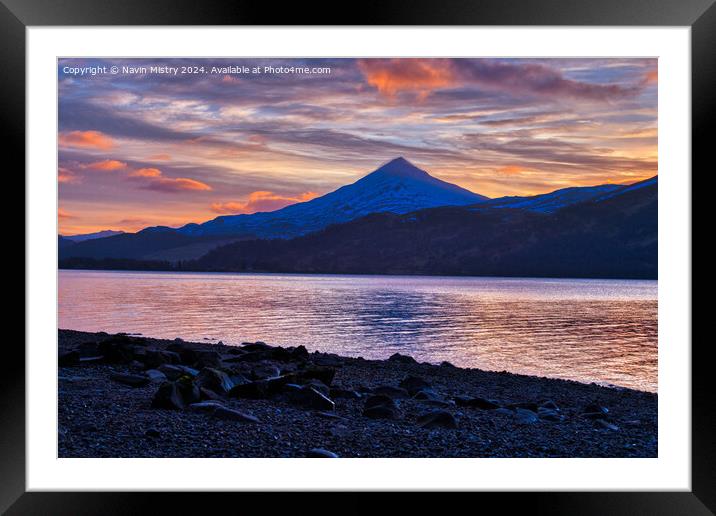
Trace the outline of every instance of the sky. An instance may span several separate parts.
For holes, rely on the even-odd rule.
[[[358,179],[400,155],[436,177],[490,197],[539,194],[570,186],[633,182],[657,175],[657,59],[129,59],[59,59],[58,64],[58,165],[60,233],[69,235],[108,229],[134,231],[153,225],[179,226],[191,222],[202,222],[221,215],[269,211],[319,196]]]

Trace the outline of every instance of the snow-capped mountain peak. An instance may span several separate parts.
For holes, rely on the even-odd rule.
[[[401,156],[390,161],[353,183],[306,202],[294,204],[275,211],[242,215],[222,216],[202,224],[192,224],[179,229],[183,233],[194,235],[251,234],[261,238],[289,238],[317,230],[332,224],[346,222],[372,213],[389,212],[400,214],[427,208],[452,205],[467,205],[482,202],[488,198],[434,177],[427,172],[415,166]]]
[[[433,177],[425,171],[417,167],[401,156],[386,163],[364,178],[383,176],[387,177],[416,179],[418,180]]]

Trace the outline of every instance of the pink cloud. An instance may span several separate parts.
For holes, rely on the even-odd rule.
[[[123,169],[127,167],[127,163],[116,160],[109,160],[109,159],[86,164],[81,167],[92,170],[109,171],[113,171]]]
[[[145,219],[136,217],[132,217],[128,218],[125,218],[118,221],[115,226],[123,230],[128,231],[136,231],[144,228],[152,224],[151,222]]]
[[[368,84],[377,88],[381,94],[392,97],[403,91],[415,92],[421,97],[427,96],[431,91],[442,88],[470,84],[497,91],[561,98],[572,98],[602,101],[639,94],[645,83],[655,80],[654,72],[649,72],[643,82],[629,86],[613,84],[599,84],[570,79],[564,76],[561,71],[540,63],[507,62],[487,59],[475,60],[451,59],[360,59],[357,64]]]
[[[212,211],[219,214],[242,214],[276,210],[291,204],[307,201],[319,196],[314,192],[307,192],[294,196],[282,196],[269,191],[257,191],[250,194],[247,201],[231,201],[220,203],[214,203],[210,206]]]
[[[128,176],[129,178],[141,182],[144,189],[169,193],[173,193],[185,191],[209,191],[213,189],[207,184],[197,180],[189,178],[172,178],[163,176],[162,171],[156,168],[142,168],[132,171]]]
[[[129,175],[130,177],[141,178],[152,178],[161,177],[162,173],[159,169],[155,168],[143,168],[136,170],[132,171]]]
[[[59,136],[59,145],[68,147],[91,148],[105,150],[111,149],[115,144],[113,140],[110,137],[99,131],[89,130],[91,131],[74,131],[62,133]]]
[[[152,190],[164,192],[197,191],[209,191],[213,189],[210,186],[200,181],[189,178],[175,178],[159,177],[149,182],[145,187],[146,188]]]
[[[58,183],[76,183],[80,182],[80,179],[75,173],[68,169],[63,167],[58,167]]]
[[[61,220],[65,220],[75,218],[75,216],[62,208],[58,208],[58,219]]]
[[[376,87],[379,92],[388,96],[393,96],[402,90],[415,91],[425,94],[437,88],[448,86],[454,82],[455,75],[448,61],[439,59],[362,59],[358,61],[358,66],[369,84]]]

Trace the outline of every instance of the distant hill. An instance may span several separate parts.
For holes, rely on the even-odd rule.
[[[58,238],[58,249],[61,253],[71,247],[75,245],[75,242],[72,241],[61,235],[59,235]]]
[[[516,196],[504,197],[493,199],[481,204],[477,209],[500,208],[512,208],[547,213],[551,213],[570,205],[582,202],[602,196],[616,191],[622,188],[622,185],[610,184],[603,184],[605,185],[582,187],[571,187],[561,189],[545,194],[523,197]]]
[[[640,278],[657,278],[657,218],[658,186],[656,177],[638,184],[597,191],[596,197],[551,211],[504,207],[489,209],[466,207],[443,207],[402,214],[383,213],[370,215],[351,222],[331,226],[319,232],[290,240],[259,240],[238,242],[215,249],[186,267],[193,269],[213,271],[259,271],[282,272],[521,276]]]
[[[63,235],[59,235],[62,237],[70,241],[75,242],[81,242],[94,239],[103,238],[111,236],[119,235],[125,233],[122,231],[105,230],[97,232],[84,234],[70,235],[71,236]]]
[[[250,235],[238,236],[230,238],[220,236],[194,237],[182,234],[171,228],[161,227],[154,227],[145,229],[136,233],[125,233],[113,236],[88,240],[70,245],[61,245],[59,249],[60,260],[79,257],[84,258],[98,259],[111,258],[115,259],[162,260],[177,261],[198,258],[216,246],[226,244],[242,238],[256,238]]]

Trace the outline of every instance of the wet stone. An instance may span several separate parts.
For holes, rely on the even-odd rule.
[[[308,452],[307,457],[312,458],[338,458],[339,456],[333,452],[320,448],[313,448]]]
[[[110,375],[110,379],[118,383],[132,387],[141,387],[149,384],[151,380],[148,376],[144,375],[130,374],[120,374],[118,373]]]
[[[457,428],[457,421],[453,415],[446,411],[436,410],[419,416],[417,422],[418,426],[428,429],[439,428],[450,428],[452,429]]]
[[[213,417],[217,419],[242,422],[245,423],[259,423],[260,421],[254,416],[237,410],[229,409],[225,407],[217,407],[213,413]]]

